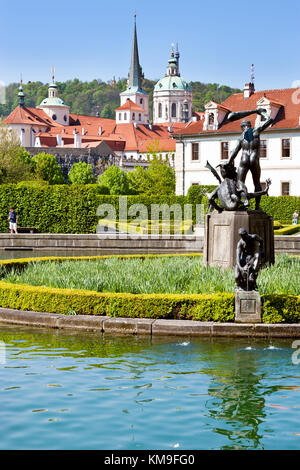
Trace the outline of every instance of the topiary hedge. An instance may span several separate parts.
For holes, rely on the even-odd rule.
[[[77,314],[100,315],[115,317],[182,319],[203,321],[226,322],[234,322],[235,298],[234,293],[196,294],[141,294],[119,293],[101,293],[94,291],[67,289],[61,289],[48,287],[17,284],[0,281],[0,306],[6,308],[53,313],[67,314],[71,311]],[[266,323],[300,323],[300,296],[279,294],[262,295],[263,310],[262,321]],[[23,269],[29,262],[36,261],[42,262],[49,259],[62,261],[66,258],[58,257],[48,258],[44,258],[1,261],[2,276],[13,267]],[[135,257],[143,258],[148,257],[163,257],[167,255],[115,255],[114,257],[124,258]],[[74,260],[89,258],[87,257],[69,257]],[[111,256],[91,257],[94,258],[108,258]],[[192,256],[184,254],[180,256]]]
[[[18,214],[18,221],[20,226],[26,226],[35,227],[39,233],[95,233],[99,217],[95,214],[100,204],[111,204],[114,208],[118,219],[119,217],[119,196],[106,195],[108,189],[98,184],[86,185],[52,185],[21,182],[23,183],[0,185],[0,232],[8,232],[8,212],[10,206],[14,206]],[[149,218],[151,214],[151,205],[154,204],[171,206],[178,203],[182,210],[185,204],[193,204],[193,217],[195,221],[195,204],[203,203],[207,212],[207,196],[198,194],[193,194],[196,190],[192,189],[188,196],[163,195],[157,196],[132,195],[123,197],[122,201],[127,201],[127,207],[137,204],[143,204],[147,209]],[[291,223],[293,213],[297,208],[300,212],[300,197],[289,196],[271,197],[263,196],[261,203],[263,210],[281,223]],[[215,186],[199,186],[200,190],[206,192]]]

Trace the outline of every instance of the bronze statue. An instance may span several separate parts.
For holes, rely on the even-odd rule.
[[[256,234],[250,234],[242,227],[239,231],[240,239],[237,245],[235,275],[235,281],[238,286],[236,287],[246,291],[257,290],[256,280],[257,278],[258,272],[261,266],[261,260],[264,255],[263,250],[263,239]]]
[[[260,197],[263,195],[268,194],[268,190],[271,183],[270,178],[266,182],[266,188],[262,191],[252,193],[248,193],[247,188],[243,181],[238,181],[236,169],[232,161],[218,165],[223,181],[216,170],[207,162],[206,167],[210,169],[214,175],[218,180],[220,184],[211,194],[209,200],[209,208],[211,212],[214,209],[221,213],[224,209],[228,211],[246,210],[249,204],[249,199]],[[219,199],[221,207],[216,203],[216,199]]]
[[[243,132],[237,143],[236,147],[232,152],[229,159],[229,164],[233,163],[239,151],[242,149],[242,154],[237,173],[237,181],[245,184],[245,182],[248,171],[250,170],[252,175],[255,192],[261,192],[262,188],[260,182],[261,169],[259,159],[260,137],[261,132],[263,131],[272,124],[273,120],[264,108],[260,108],[250,111],[233,112],[229,114],[226,120],[229,121],[233,121],[244,118],[252,114],[257,113],[262,117],[260,125],[252,129],[250,121],[244,119],[241,123],[241,127]],[[255,196],[256,202],[255,210],[261,210],[260,205],[261,194],[257,196]]]

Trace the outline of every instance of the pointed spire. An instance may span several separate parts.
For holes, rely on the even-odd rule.
[[[18,102],[19,106],[24,107],[24,103],[25,95],[23,91],[23,87],[22,85],[23,81],[22,80],[22,73],[20,76],[20,83],[18,95]]]
[[[178,48],[178,43],[176,43],[176,49],[175,56],[177,63],[177,72],[178,76],[180,76],[179,69],[179,62],[180,54]]]
[[[138,89],[142,89],[142,80],[143,78],[142,69],[139,62],[138,45],[137,39],[136,24],[136,13],[135,11],[134,18],[134,34],[132,52],[131,63],[128,81],[128,88],[131,87],[137,87]]]

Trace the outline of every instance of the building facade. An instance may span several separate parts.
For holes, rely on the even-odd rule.
[[[222,103],[209,102],[205,107],[205,112],[199,121],[188,123],[185,128],[176,133],[176,152],[175,156],[176,194],[186,194],[190,186],[196,184],[205,185],[218,184],[217,180],[206,166],[207,160],[214,167],[227,160],[235,147],[241,134],[240,121],[230,122],[225,120],[229,112],[254,110],[258,108],[265,108],[274,120],[271,126],[260,135],[260,153],[261,181],[263,186],[268,177],[272,182],[269,192],[271,196],[288,195],[299,196],[300,192],[299,184],[300,172],[300,110],[299,89],[265,90],[256,92],[253,83],[247,83],[244,88],[244,92],[232,95]],[[259,124],[261,119],[261,115],[253,114],[247,118],[251,121],[252,128]],[[253,190],[252,178],[249,170],[247,177],[246,184],[249,190]],[[235,165],[238,166],[240,154],[235,158]]]

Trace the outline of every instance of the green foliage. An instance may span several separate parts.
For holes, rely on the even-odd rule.
[[[300,224],[296,224],[298,225],[290,225],[286,227],[281,228],[276,230],[274,230],[274,234],[277,235],[289,235],[294,234],[300,231]]]
[[[64,179],[61,168],[58,164],[56,159],[53,155],[43,152],[34,156],[31,160],[33,164],[34,169],[34,173],[37,179],[48,182],[50,185],[57,184],[62,184],[64,181]]]
[[[112,105],[106,104],[103,108],[100,114],[100,117],[105,118],[111,119],[115,119],[115,113],[111,106]]]
[[[215,185],[191,185],[188,190],[187,193],[187,199],[188,203],[196,204],[200,204],[202,201],[202,197],[207,194],[211,193],[217,186]]]
[[[300,211],[300,196],[263,196],[260,204],[262,208],[267,214],[272,216],[274,220],[278,221],[283,224],[290,224],[293,218],[293,214],[296,209]],[[255,203],[253,199],[251,202],[251,207],[253,208]]]
[[[83,82],[77,79],[73,79],[65,82],[57,82],[59,95],[70,107],[72,113],[91,115],[95,115],[98,111],[102,117],[114,118],[114,111],[120,104],[120,92],[125,90],[126,86],[126,79],[121,79],[113,86],[109,83],[104,82],[99,79],[88,82]],[[233,93],[242,91],[240,90],[216,84],[204,84],[200,82],[190,82],[193,93],[193,109],[196,111],[203,111],[206,103],[212,99],[220,103]],[[23,84],[23,88],[25,95],[25,104],[29,107],[37,107],[48,94],[48,85],[38,81]],[[12,83],[6,87],[6,102],[0,105],[0,116],[8,116],[18,104],[17,91],[20,84]],[[156,81],[144,79],[144,90],[149,93],[149,97],[150,117],[152,114],[153,91]]]
[[[25,180],[29,180],[34,178],[32,165],[29,153],[20,145],[20,141],[15,132],[5,125],[0,123],[0,183],[13,183]]]
[[[18,284],[0,281],[0,305],[5,308],[12,308],[33,311],[51,312],[69,315],[74,314],[105,315],[121,317],[185,319],[202,321],[229,322],[234,321],[234,293],[223,292],[211,294],[143,294],[99,292],[75,289],[65,289]],[[300,323],[300,295],[266,294],[262,296],[263,308],[263,323]],[[158,260],[199,259],[199,255],[117,255],[93,257],[89,259],[116,260],[119,264],[121,260]],[[52,258],[39,258],[35,259],[25,259],[1,261],[2,275],[10,274],[14,276],[17,270],[21,272],[34,263],[41,263],[40,268],[46,262],[46,266],[50,267],[47,261]],[[52,257],[53,261],[57,260],[63,265],[67,263],[66,258]],[[71,258],[75,262],[86,257]]]
[[[129,184],[131,189],[131,192],[136,194],[155,195],[162,195],[164,194],[169,195],[175,194],[175,171],[165,162],[161,161],[155,153],[152,157],[151,163],[147,169],[140,167],[136,167],[132,172],[128,173]]]
[[[104,173],[98,177],[98,183],[102,185],[107,187],[112,195],[128,195],[130,191],[129,188],[129,179],[127,173],[120,168],[115,165],[111,165],[113,166],[108,167]]]
[[[92,165],[88,164],[84,162],[79,162],[74,164],[73,164],[71,168],[68,176],[69,180],[72,184],[92,184],[96,182],[96,179],[93,172]]]

